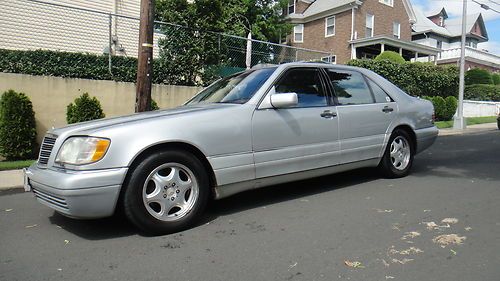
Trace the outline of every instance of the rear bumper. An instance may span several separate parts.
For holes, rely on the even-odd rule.
[[[37,168],[36,163],[26,170],[27,183],[30,187],[39,202],[67,216],[75,218],[99,218],[111,216],[114,212],[122,183],[128,168],[122,168],[105,170],[85,171],[71,171],[44,169]]]
[[[417,154],[421,152],[431,146],[435,141],[438,135],[439,130],[436,126],[432,126],[434,127],[431,127],[420,129],[415,130],[415,132],[417,143],[417,150],[416,152]]]

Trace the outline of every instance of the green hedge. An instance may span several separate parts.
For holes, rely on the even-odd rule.
[[[388,60],[397,63],[405,63],[405,60],[400,54],[393,51],[385,51],[380,54],[376,56],[374,60],[377,61],[384,60]]]
[[[62,52],[43,50],[25,51],[0,49],[0,72],[17,73],[45,76],[51,76],[73,78],[79,78],[101,80],[112,80],[124,82],[135,82],[137,70],[137,59],[129,57],[115,56],[112,57],[112,74],[109,73],[107,55],[99,55],[79,53]],[[182,80],[175,79],[172,72],[161,64],[165,63],[156,59],[153,62],[153,83],[159,84],[184,85]]]
[[[35,151],[37,146],[36,141],[36,136],[35,113],[34,114],[32,103],[24,93],[18,93],[12,90],[10,90],[3,93],[0,99],[0,154],[8,160],[25,160],[35,158]]]
[[[376,61],[362,59],[364,60],[352,60],[348,62],[348,65],[361,67],[369,69],[377,73],[392,82],[410,95],[417,96],[439,96],[443,97],[452,96],[457,96],[458,92],[459,76],[458,68],[454,66],[436,66],[430,63],[414,63],[406,62],[401,64],[392,62],[387,60]]]
[[[474,68],[467,71],[466,71],[464,79],[465,79],[465,85],[484,84],[494,84],[494,82],[490,73],[490,72],[484,69],[476,68]]]
[[[494,73],[491,75],[493,82],[493,84],[496,85],[500,85],[500,74],[498,73]]]
[[[477,85],[466,85],[464,92],[464,98],[469,100],[484,101],[493,101],[500,102],[500,85],[475,84]]]

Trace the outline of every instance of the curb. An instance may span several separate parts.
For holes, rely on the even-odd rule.
[[[470,134],[486,132],[492,131],[496,131],[498,130],[497,123],[486,123],[484,124],[480,124],[467,126],[466,129],[462,130],[454,129],[450,128],[444,129],[439,129],[439,136],[459,135]]]

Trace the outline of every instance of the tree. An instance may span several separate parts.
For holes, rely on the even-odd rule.
[[[404,63],[405,61],[405,60],[400,54],[393,51],[385,51],[375,57],[375,60],[389,60],[396,63]]]
[[[286,6],[287,0],[197,0],[190,4],[186,0],[157,0],[156,9],[156,19],[176,25],[162,25],[161,29],[165,36],[159,43],[160,47],[160,58],[157,66],[167,70],[167,80],[162,82],[168,83],[190,85],[207,84],[220,74],[222,66],[245,67],[245,57],[246,41],[220,35],[219,33],[225,33],[245,37],[250,30],[254,38],[266,41],[279,42],[280,37],[287,34],[291,31],[291,25],[286,23],[281,11]],[[273,51],[259,49],[260,53],[266,54]],[[259,62],[266,62],[263,57]]]

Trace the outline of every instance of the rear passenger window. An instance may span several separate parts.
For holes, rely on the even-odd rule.
[[[295,107],[307,107],[326,106],[327,104],[326,94],[322,86],[319,70],[315,69],[301,68],[303,69],[293,69],[287,72],[283,78],[276,84],[276,94],[283,93],[296,93],[298,97],[298,105]]]
[[[363,76],[359,72],[350,71],[327,69],[327,72],[331,82],[334,89],[335,94],[338,100],[339,105],[351,105],[364,104],[375,103],[372,96]]]
[[[386,94],[386,93],[383,89],[374,82],[368,78],[367,80],[374,95],[376,103],[386,103],[394,101]]]

